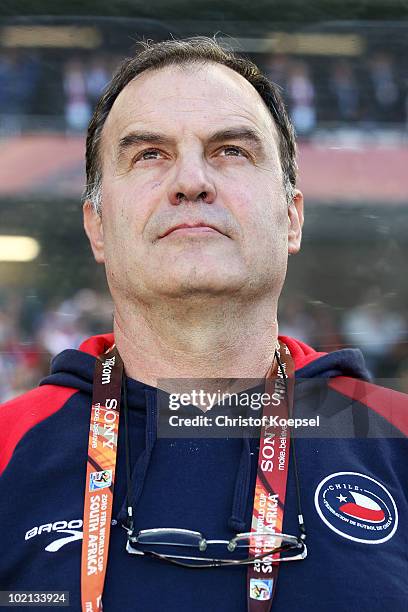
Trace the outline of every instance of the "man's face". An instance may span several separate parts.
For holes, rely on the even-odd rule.
[[[272,117],[255,89],[241,76],[224,66],[209,63],[196,66],[176,66],[143,73],[124,88],[116,100],[104,126],[101,144],[102,172],[102,219],[85,206],[85,226],[97,260],[105,263],[108,281],[114,300],[125,298],[152,303],[162,298],[234,295],[245,299],[269,293],[278,296],[285,277],[288,251],[297,252],[300,241],[299,205],[287,207],[278,148],[278,135]]]

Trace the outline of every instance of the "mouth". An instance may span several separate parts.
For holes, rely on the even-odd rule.
[[[215,227],[211,225],[202,222],[196,223],[185,223],[179,224],[169,229],[158,237],[163,238],[171,234],[178,235],[193,235],[216,234],[224,234]]]

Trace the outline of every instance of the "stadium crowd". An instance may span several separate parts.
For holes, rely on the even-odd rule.
[[[0,296],[0,402],[12,398],[37,385],[39,381],[48,374],[52,357],[67,348],[77,348],[83,340],[91,335],[109,331],[112,327],[112,306],[109,296],[90,289],[81,289],[69,298],[60,301],[43,304],[33,295],[28,292],[23,296],[18,290],[3,292]],[[318,307],[306,304],[299,298],[283,304],[280,320],[280,334],[289,335],[310,344],[318,350],[331,351],[346,347],[358,347],[363,351],[368,367],[375,378],[387,379],[384,384],[408,393],[408,319],[402,313],[383,308],[378,301],[369,301],[339,315],[337,310],[322,304]]]
[[[277,54],[255,59],[264,66],[269,76],[282,87],[298,136],[307,137],[318,125],[346,124],[350,123],[367,129],[381,125],[408,124],[408,76],[405,65],[386,51],[379,51],[367,57],[349,58],[326,57],[323,61],[301,60],[293,56]],[[27,129],[50,127],[71,132],[82,132],[86,129],[94,104],[120,61],[118,56],[105,54],[73,55],[64,61],[54,62],[38,53],[25,51],[3,50],[0,54],[0,132],[7,133]]]

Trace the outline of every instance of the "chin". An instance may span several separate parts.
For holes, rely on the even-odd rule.
[[[244,283],[243,279],[234,278],[227,274],[223,273],[212,274],[203,270],[198,273],[197,272],[184,275],[179,274],[175,276],[168,275],[163,281],[156,286],[156,291],[164,296],[175,297],[204,296],[230,294],[240,289]]]

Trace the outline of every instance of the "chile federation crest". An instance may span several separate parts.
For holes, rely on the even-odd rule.
[[[347,539],[367,544],[378,544],[388,541],[394,534],[398,525],[398,512],[394,499],[384,485],[369,476],[354,472],[339,472],[330,475],[323,479],[317,487],[314,500],[316,509],[323,522],[334,532]]]

